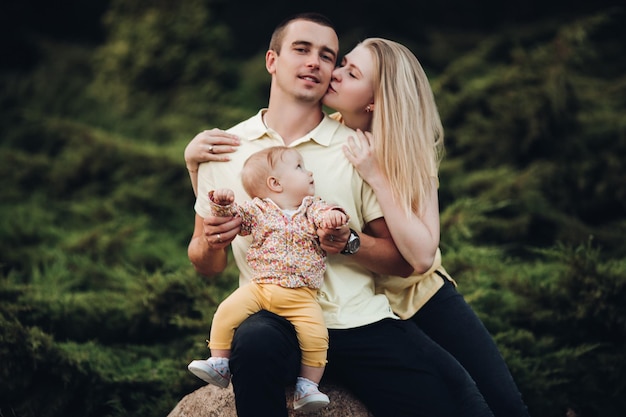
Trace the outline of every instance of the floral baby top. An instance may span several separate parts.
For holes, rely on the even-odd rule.
[[[325,261],[326,253],[321,249],[316,232],[322,221],[324,212],[333,209],[344,210],[336,206],[329,205],[319,197],[306,196],[298,209],[291,213],[284,211],[270,199],[255,198],[242,204],[235,203],[225,206],[221,206],[213,202],[213,191],[209,195],[212,214],[216,216],[227,216],[236,215],[242,217],[240,236],[251,235],[253,240],[247,254],[247,261],[254,271],[253,281],[259,283],[268,283],[290,288],[305,287],[316,289],[321,287],[326,266]]]

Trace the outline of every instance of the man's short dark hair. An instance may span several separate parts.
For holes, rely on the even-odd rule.
[[[321,13],[313,12],[306,12],[293,15],[283,20],[275,29],[270,40],[269,49],[275,51],[279,54],[283,39],[284,31],[285,29],[291,22],[299,20],[309,21],[332,29],[337,32],[336,28],[330,19]]]

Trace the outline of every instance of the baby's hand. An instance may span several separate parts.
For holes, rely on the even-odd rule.
[[[231,205],[234,201],[234,192],[229,189],[217,189],[212,192],[212,201],[217,204],[223,206]]]
[[[347,217],[345,213],[339,210],[333,209],[327,211],[324,216],[322,227],[325,228],[338,228],[344,225],[347,221]]]

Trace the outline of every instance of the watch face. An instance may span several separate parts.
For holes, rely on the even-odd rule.
[[[360,238],[359,238],[357,233],[351,230],[351,234],[346,246],[342,252],[342,253],[347,254],[353,254],[357,252],[359,250],[360,246]]]

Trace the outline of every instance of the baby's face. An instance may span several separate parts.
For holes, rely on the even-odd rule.
[[[283,188],[283,192],[294,196],[301,200],[305,197],[314,195],[315,189],[313,173],[305,168],[304,162],[300,153],[294,150],[293,152],[288,152],[284,154],[279,165],[276,168],[276,176],[278,177]]]

